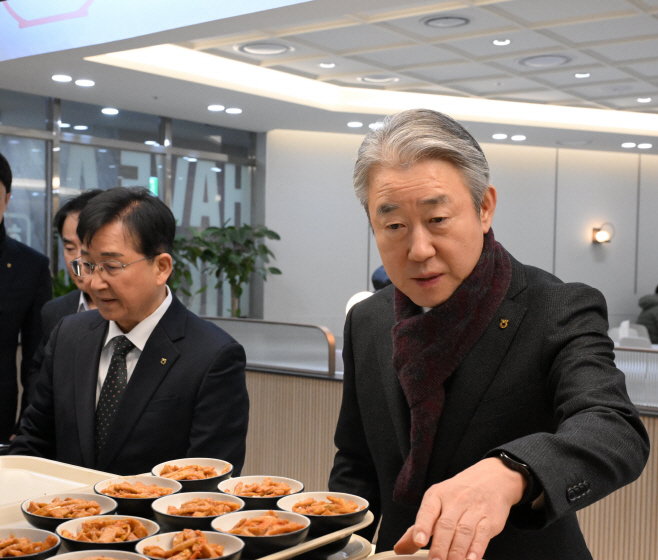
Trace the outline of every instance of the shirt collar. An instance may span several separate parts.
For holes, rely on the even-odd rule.
[[[109,327],[105,342],[104,347],[114,338],[118,336],[126,336],[134,345],[134,346],[142,352],[151,334],[169,307],[173,299],[172,294],[167,285],[165,285],[167,292],[165,299],[157,309],[149,316],[136,325],[132,330],[127,333],[122,332],[118,325],[113,321],[109,321]]]
[[[77,312],[79,313],[90,310],[89,307],[84,291],[80,291],[80,295],[78,307],[78,311]]]

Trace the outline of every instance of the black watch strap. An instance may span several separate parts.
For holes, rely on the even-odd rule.
[[[522,498],[516,505],[526,504],[527,503],[535,500],[541,493],[541,487],[535,479],[527,465],[512,458],[503,451],[499,451],[496,456],[502,461],[505,466],[521,474],[526,479],[526,486]]]

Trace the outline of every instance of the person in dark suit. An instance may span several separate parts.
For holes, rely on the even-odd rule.
[[[225,332],[187,310],[165,285],[172,268],[171,251],[176,223],[170,210],[145,189],[116,187],[97,196],[80,213],[77,233],[83,244],[81,258],[74,262],[74,271],[85,279],[85,285],[99,309],[65,317],[51,333],[34,401],[25,414],[9,453],[35,455],[122,475],[146,472],[158,463],[182,457],[213,457],[228,460],[239,474],[244,461],[249,404],[245,381],[245,357],[243,348]]]
[[[369,216],[383,263],[393,284],[353,307],[346,319],[343,356],[345,362],[343,399],[335,437],[337,452],[329,483],[330,490],[353,493],[368,498],[376,518],[382,517],[377,544],[378,551],[393,549],[400,554],[410,554],[431,543],[429,558],[447,560],[518,560],[591,559],[574,513],[639,477],[650,453],[647,433],[626,392],[623,374],[615,367],[612,341],[608,338],[605,300],[597,290],[581,284],[565,284],[549,273],[518,263],[494,238],[491,228],[497,196],[489,182],[488,165],[480,147],[462,126],[443,114],[427,110],[411,110],[386,118],[381,128],[368,134],[360,149],[354,173],[355,189]],[[376,522],[366,534],[373,537]]]
[[[8,161],[0,153],[0,443],[7,442],[15,432],[18,395],[17,368],[16,364],[19,332],[21,337],[22,356],[20,374],[23,396],[21,402],[21,412],[30,401],[32,390],[31,361],[41,337],[41,325],[40,314],[42,306],[52,297],[52,289],[48,258],[24,244],[9,237],[6,232],[4,215],[11,196],[12,174]]]
[[[63,254],[69,275],[74,281],[78,288],[62,296],[56,298],[46,303],[41,310],[41,316],[43,336],[34,355],[32,365],[34,378],[38,377],[45,355],[45,347],[54,328],[63,317],[97,308],[89,294],[84,291],[84,279],[74,274],[71,262],[80,257],[81,243],[76,232],[80,212],[92,198],[103,192],[99,189],[92,189],[65,201],[55,215],[54,223],[62,243]]]

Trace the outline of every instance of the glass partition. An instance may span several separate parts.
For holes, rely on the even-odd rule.
[[[258,320],[206,317],[206,319],[223,329],[243,345],[247,358],[247,368],[251,370],[309,374],[342,378],[335,370],[335,340],[331,332],[323,326],[272,322]]]
[[[618,368],[625,374],[627,391],[632,402],[637,406],[658,407],[658,350],[644,350],[629,348],[615,348],[615,362]]]

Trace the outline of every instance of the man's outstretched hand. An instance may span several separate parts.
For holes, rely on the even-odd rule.
[[[450,479],[430,487],[425,493],[414,525],[410,527],[394,547],[396,554],[412,554],[428,544],[431,536],[432,540],[428,560],[481,560],[490,540],[502,531],[512,506],[521,500],[526,484],[522,475],[508,468],[497,458],[486,458]]]

